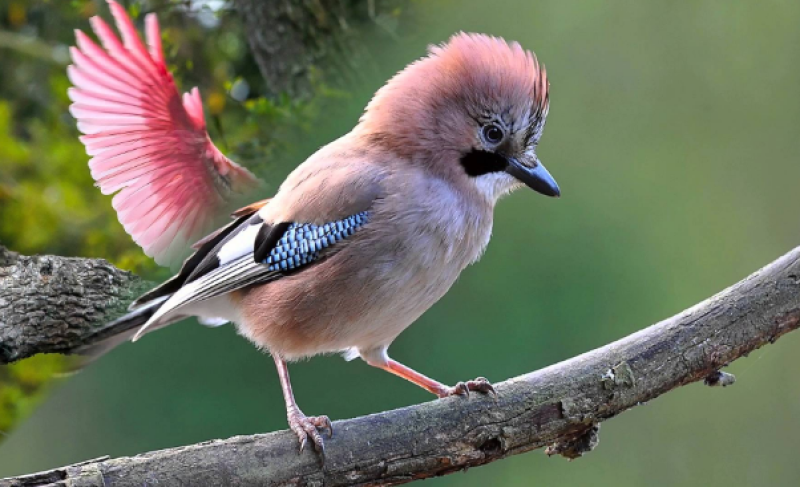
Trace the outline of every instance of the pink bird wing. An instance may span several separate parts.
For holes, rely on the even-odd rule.
[[[113,205],[124,228],[147,254],[163,265],[175,264],[184,256],[190,243],[203,236],[224,212],[230,198],[258,185],[259,181],[252,173],[225,157],[210,140],[207,131],[199,91],[195,88],[181,97],[164,61],[159,27],[154,13],[146,16],[145,25],[148,49],[143,44],[125,10],[113,0],[108,1],[121,36],[121,41],[101,18],[93,17],[90,22],[102,45],[97,44],[81,31],[76,31],[77,46],[71,48],[73,63],[67,70],[73,86],[68,93],[72,103],[70,110],[83,134],[81,138],[91,159],[89,163],[92,176],[103,193],[115,195]]]

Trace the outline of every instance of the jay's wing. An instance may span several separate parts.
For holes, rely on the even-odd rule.
[[[113,205],[124,228],[142,248],[160,264],[169,265],[175,262],[190,244],[209,231],[209,227],[222,214],[230,197],[258,185],[258,180],[253,174],[225,157],[210,140],[206,128],[199,92],[196,88],[181,97],[164,61],[157,18],[151,13],[145,19],[148,50],[139,38],[130,18],[118,3],[109,0],[110,8],[122,37],[121,41],[103,20],[96,16],[91,19],[92,26],[103,46],[99,46],[81,31],[76,31],[77,47],[71,47],[73,64],[67,68],[73,87],[69,89],[70,111],[77,120],[90,161],[91,174],[104,194],[117,193],[113,200]]]
[[[188,259],[182,270],[175,278],[138,300],[139,304],[172,293],[166,301],[132,339],[136,340],[150,328],[169,320],[174,312],[180,314],[181,308],[252,285],[268,282],[297,271],[323,258],[342,241],[351,236],[369,221],[369,212],[363,211],[345,218],[319,225],[308,223],[279,223],[272,225],[265,223],[258,214],[243,216],[206,243],[195,255]]]
[[[266,205],[271,199],[264,199],[238,209],[231,213],[231,217],[237,220],[244,216],[250,216]],[[219,236],[220,234],[225,233],[229,230],[231,226],[236,226],[236,222],[221,228],[194,243],[191,247],[192,249],[197,250],[201,249],[205,244]]]

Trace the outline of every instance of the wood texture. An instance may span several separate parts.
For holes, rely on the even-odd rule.
[[[106,323],[119,316],[133,299],[152,285],[130,273],[116,268],[104,260],[45,256],[26,257],[10,251],[0,245],[0,364],[8,363],[40,353],[74,353],[116,331],[106,329]]]
[[[469,398],[454,397],[334,423],[334,437],[326,442],[327,457],[323,466],[311,449],[298,456],[296,437],[289,431],[231,438],[115,459],[100,459],[29,476],[0,480],[0,487],[23,486],[112,486],[121,487],[146,485],[241,486],[276,485],[393,485],[462,470],[545,446],[547,453],[575,458],[596,447],[600,422],[683,385],[707,378],[710,385],[732,383],[732,375],[719,373],[719,368],[800,326],[800,246],[735,285],[677,315],[603,347],[555,365],[497,384],[498,400],[474,394]]]

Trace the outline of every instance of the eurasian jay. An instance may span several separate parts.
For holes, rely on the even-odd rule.
[[[495,390],[483,377],[448,387],[391,359],[386,351],[394,339],[446,293],[466,266],[478,260],[490,240],[494,206],[500,197],[524,185],[547,196],[560,196],[558,185],[535,155],[549,108],[547,75],[532,53],[515,44],[487,35],[459,33],[398,73],[376,93],[353,130],[317,151],[290,174],[273,197],[238,210],[232,223],[201,240],[176,276],[138,299],[122,321],[140,325],[132,339],[193,315],[206,324],[234,323],[240,333],[271,354],[278,369],[290,426],[304,447],[309,438],[319,452],[324,448],[320,430],[332,432],[329,418],[305,416],[294,401],[286,362],[337,351],[409,380],[440,397]],[[181,98],[164,61],[157,19],[151,13],[145,20],[148,48],[140,40],[124,8],[108,0],[123,41],[98,16],[90,20],[103,48],[79,31],[69,67],[71,108],[89,155],[92,175],[104,194],[116,193],[113,204],[126,231],[159,263],[167,263],[204,230],[232,195],[256,187],[258,178],[225,157],[209,139],[197,88]]]

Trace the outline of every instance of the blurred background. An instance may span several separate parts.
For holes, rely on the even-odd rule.
[[[393,357],[447,383],[483,375],[495,382],[558,362],[621,337],[695,304],[800,244],[800,136],[800,5],[796,2],[644,2],[476,1],[407,2],[366,27],[371,52],[356,84],[327,84],[323,76],[310,97],[269,99],[246,43],[240,18],[226,2],[127,2],[130,13],[158,11],[172,68],[182,89],[200,85],[214,139],[229,155],[269,181],[272,192],[287,173],[321,145],[350,130],[374,90],[399,69],[458,30],[486,32],[522,42],[546,64],[551,83],[551,110],[539,154],[561,185],[564,197],[554,201],[523,190],[503,200],[497,209],[493,240],[480,264],[466,270],[451,292],[393,344]],[[48,379],[71,365],[61,357],[37,357],[0,370],[0,477],[36,471],[104,455],[128,455],[211,439],[286,428],[285,412],[273,363],[228,326],[212,330],[188,321],[122,346],[77,374]],[[800,485],[800,375],[800,334],[792,334],[730,366],[738,381],[726,390],[689,385],[604,423],[598,449],[573,463],[534,452],[425,483],[434,485],[663,486]],[[100,1],[0,1],[0,242],[16,252],[101,257],[155,281],[168,276],[139,251],[116,221],[109,199],[94,188],[68,107],[66,69],[73,28],[88,29],[88,16],[108,13]],[[429,394],[391,375],[333,355],[291,365],[296,396],[304,412],[341,419],[430,400]]]

